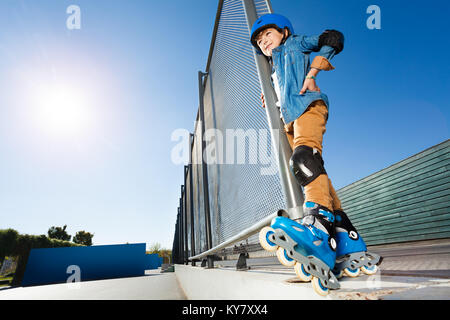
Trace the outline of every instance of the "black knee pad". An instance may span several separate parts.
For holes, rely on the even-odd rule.
[[[324,162],[320,154],[317,150],[307,146],[302,145],[295,148],[295,149],[290,159],[290,168],[292,172],[296,178],[298,183],[302,186],[306,186],[320,175],[326,173],[324,166]]]

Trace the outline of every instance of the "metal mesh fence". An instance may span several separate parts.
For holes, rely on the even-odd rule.
[[[204,251],[207,249],[206,237],[205,216],[204,205],[202,173],[201,146],[201,133],[200,126],[197,126],[194,135],[194,139],[192,149],[192,155],[193,181],[192,185],[193,197],[194,227],[195,245],[196,253]]]
[[[211,232],[211,247],[216,246],[274,212],[287,206],[281,183],[277,164],[271,149],[271,135],[265,110],[261,105],[261,89],[252,48],[249,39],[249,28],[242,0],[224,0],[219,3],[218,21],[209,60],[207,74],[203,83],[203,98],[206,148],[204,152],[207,170],[207,175]],[[193,219],[187,219],[188,242],[191,241],[191,222],[194,226],[195,249],[189,254],[194,255],[208,250],[203,183],[202,158],[202,135],[200,122],[196,122],[192,147],[192,172],[188,172],[188,178],[192,173],[192,187],[187,178],[186,189],[187,198],[193,197],[193,206],[184,212],[188,215],[193,214]],[[270,12],[267,0],[254,0],[257,16]],[[246,239],[249,244],[258,242],[255,235]]]
[[[217,245],[271,213],[286,206],[278,174],[261,175],[261,168],[269,165],[260,163],[259,151],[263,150],[270,152],[271,139],[265,111],[261,106],[260,95],[261,91],[252,48],[249,41],[249,29],[241,0],[224,1],[217,31],[216,40],[206,81],[204,98],[206,130],[216,128],[222,136],[223,164],[208,164],[208,172],[213,235],[213,245]],[[238,135],[243,133],[246,140],[245,150],[238,149],[238,141],[232,134]],[[260,14],[269,12],[265,1],[255,1]],[[245,151],[245,159],[241,153]],[[235,154],[232,160],[230,154]]]

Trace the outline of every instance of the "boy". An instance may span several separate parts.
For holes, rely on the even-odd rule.
[[[356,240],[358,245],[349,249],[365,252],[366,248],[360,236],[353,237],[356,231],[341,208],[341,203],[326,173],[322,156],[322,143],[328,117],[328,97],[322,93],[316,83],[316,78],[319,72],[333,70],[334,68],[329,61],[343,50],[344,38],[341,32],[334,30],[327,30],[319,36],[313,36],[295,35],[293,28],[289,20],[279,14],[266,14],[256,20],[251,31],[251,42],[258,53],[266,56],[272,67],[272,81],[278,100],[277,105],[280,109],[281,117],[284,121],[286,134],[293,152],[290,162],[290,167],[298,182],[304,189],[305,196],[304,215],[301,224],[308,227],[313,235],[323,232],[328,244],[320,249],[327,257],[329,267],[334,268],[336,253],[339,258],[349,252],[347,235],[351,235],[350,239]],[[318,52],[310,65],[309,57],[310,52]],[[363,271],[373,272],[374,268],[370,269],[362,263]],[[354,276],[356,272],[350,272],[346,274]],[[346,268],[340,263],[341,270]],[[335,242],[337,237],[339,245]]]

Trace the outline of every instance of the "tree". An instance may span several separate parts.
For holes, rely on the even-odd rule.
[[[149,250],[146,252],[151,254],[155,253],[159,253],[161,249],[161,244],[157,242],[156,243],[152,243],[149,247]]]
[[[151,244],[148,251],[145,252],[148,254],[159,254],[157,255],[163,258],[163,263],[169,263],[170,261],[171,254],[171,250],[166,249],[161,247],[161,244],[157,242]]]
[[[83,230],[84,231],[78,231],[74,237],[73,238],[73,242],[79,244],[81,244],[87,246],[91,246],[92,244],[92,239],[94,235],[95,234],[92,234]]]
[[[0,230],[0,266],[1,266],[3,262],[6,255],[10,255],[14,254],[14,250],[16,245],[19,234],[16,230],[12,229],[6,229],[4,230]]]
[[[36,248],[45,248],[68,247],[79,246],[81,245],[66,241],[60,240],[55,238],[51,239],[45,235],[39,235],[19,234],[16,230],[10,229],[0,230],[0,257],[2,261],[5,255],[18,258],[14,276],[11,285],[15,286],[20,284],[25,273],[29,255],[31,249]],[[49,233],[54,233],[59,230],[55,227],[49,229]],[[58,228],[64,230],[65,228]]]
[[[163,258],[163,263],[170,263],[172,254],[172,251],[168,249],[163,249],[159,251],[159,256]]]
[[[71,237],[66,231],[67,224],[62,227],[64,228],[52,226],[48,231],[48,237],[50,238],[57,239],[65,241],[70,241]]]

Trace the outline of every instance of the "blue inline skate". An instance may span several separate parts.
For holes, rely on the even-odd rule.
[[[269,251],[276,251],[279,261],[284,265],[289,266],[293,266],[298,277],[303,281],[307,282],[311,281],[314,289],[317,293],[323,296],[327,295],[330,289],[339,289],[340,285],[332,270],[335,264],[337,244],[335,238],[335,219],[334,214],[325,208],[311,202],[304,203],[304,216],[300,224],[299,223],[286,217],[287,215],[284,210],[279,215],[283,214],[284,216],[279,216],[273,219],[270,227],[264,227],[259,234],[259,240],[262,247]]]
[[[364,241],[350,221],[345,212],[336,209],[334,212],[336,220],[336,241],[337,239],[336,261],[333,273],[339,278],[345,275],[351,277],[358,277],[361,271],[368,275],[372,275],[376,273],[378,269],[378,265],[382,263],[382,257],[376,254],[368,252]]]

